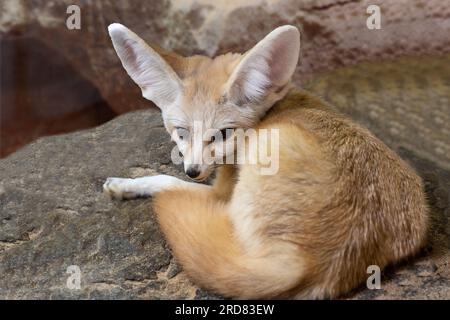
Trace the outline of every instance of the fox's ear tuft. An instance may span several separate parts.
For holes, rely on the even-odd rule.
[[[270,33],[250,50],[246,53],[241,61],[237,66],[228,81],[226,86],[227,94],[230,98],[240,102],[257,101],[265,96],[268,90],[272,89],[276,90],[288,84],[294,72],[299,59],[300,45],[300,34],[297,28],[289,25],[285,25],[277,28]]]
[[[141,89],[144,98],[151,100],[162,109],[166,106],[174,102],[181,90],[181,82],[178,76],[165,60],[154,50],[149,46],[143,40],[130,30],[121,24],[113,23],[108,27],[108,31],[113,43],[113,45],[126,71],[133,80]]]

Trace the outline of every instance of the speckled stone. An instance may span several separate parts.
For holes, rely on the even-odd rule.
[[[381,8],[382,21],[381,30],[370,30],[366,27],[367,7],[374,2],[370,0],[254,0],[238,1],[172,0],[150,1],[146,0],[122,1],[40,0],[28,1],[2,0],[0,4],[0,33],[6,37],[30,37],[59,52],[86,78],[94,85],[115,112],[119,113],[153,106],[141,97],[138,87],[130,80],[117,57],[107,33],[107,26],[114,22],[125,24],[148,42],[154,43],[184,55],[201,54],[212,56],[230,51],[243,52],[249,49],[274,28],[284,24],[293,24],[301,30],[302,60],[293,78],[297,84],[304,84],[314,73],[363,61],[411,55],[416,56],[450,53],[450,6],[443,0],[386,0],[377,2]],[[67,30],[65,10],[72,4],[80,5],[82,21],[81,30]]]

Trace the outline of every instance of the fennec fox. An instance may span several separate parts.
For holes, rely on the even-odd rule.
[[[224,54],[213,59],[203,56],[184,57],[147,44],[135,34],[121,24],[111,24],[108,29],[115,49],[129,76],[139,85],[145,98],[151,100],[161,109],[165,127],[183,155],[184,168],[187,175],[197,181],[202,181],[215,171],[216,177],[212,186],[185,181],[166,175],[159,175],[134,179],[108,178],[104,185],[105,191],[115,198],[129,198],[153,195],[153,205],[161,227],[176,257],[192,280],[199,285],[227,297],[244,298],[336,298],[367,280],[367,266],[376,265],[382,268],[418,252],[426,238],[428,211],[421,180],[412,169],[384,144],[367,130],[343,116],[330,110],[325,103],[305,92],[293,89],[289,82],[299,59],[300,37],[297,28],[287,25],[275,29],[245,54]],[[262,163],[220,164],[226,154],[237,153],[236,149],[220,152],[233,138],[198,140],[193,133],[194,122],[221,133],[226,129],[277,129],[278,167],[276,174],[261,174]],[[213,162],[205,163],[200,161],[206,150],[214,156]],[[257,149],[244,148],[250,153]]]

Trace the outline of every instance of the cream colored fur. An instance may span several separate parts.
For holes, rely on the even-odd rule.
[[[245,54],[226,54],[213,59],[201,56],[185,58],[155,46],[151,47],[124,26],[113,24],[109,29],[113,43],[124,66],[131,77],[142,89],[144,97],[152,100],[160,107],[166,128],[185,155],[185,169],[190,167],[197,151],[192,148],[190,140],[179,138],[179,127],[189,133],[194,121],[201,121],[205,128],[247,128],[279,130],[279,172],[274,175],[260,175],[259,164],[201,166],[200,181],[216,170],[216,180],[212,186],[199,185],[163,175],[136,179],[109,178],[104,187],[106,191],[116,197],[154,196],[154,208],[162,229],[178,260],[193,281],[202,286],[226,296],[237,298],[334,298],[348,292],[366,280],[368,265],[377,265],[381,268],[416,254],[425,242],[428,222],[428,211],[421,180],[411,168],[384,144],[364,128],[330,109],[325,103],[305,92],[290,88],[290,80],[298,61],[300,42],[296,27],[284,26],[276,29]],[[220,148],[213,142],[203,141],[203,148]]]

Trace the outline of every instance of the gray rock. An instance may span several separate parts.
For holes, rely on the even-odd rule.
[[[95,299],[112,298],[116,299],[133,298],[193,298],[196,292],[183,274],[174,274],[170,254],[150,208],[151,200],[139,200],[127,202],[112,201],[102,193],[102,184],[107,176],[134,176],[156,171],[179,175],[179,170],[170,165],[163,168],[160,164],[172,148],[158,113],[148,111],[125,115],[96,129],[48,138],[43,138],[0,162],[1,189],[0,232],[0,297],[10,299],[35,298],[80,298]],[[78,265],[81,270],[81,290],[69,290],[65,283],[70,275],[66,272],[69,265]]]

